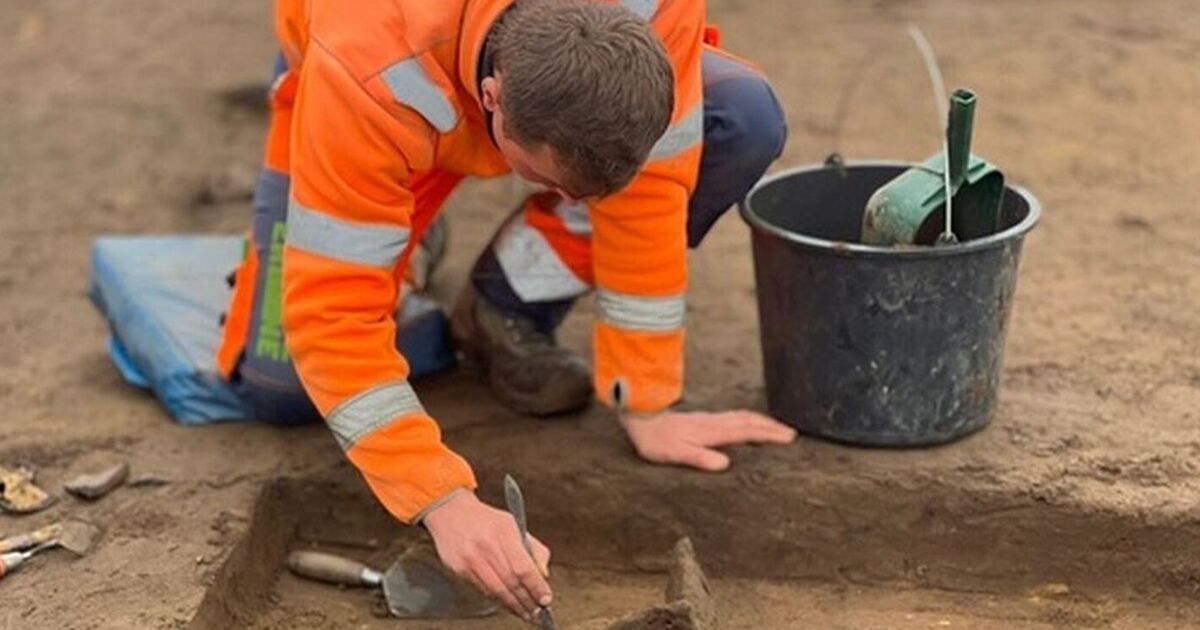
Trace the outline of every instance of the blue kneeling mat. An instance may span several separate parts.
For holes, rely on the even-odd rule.
[[[220,320],[232,294],[226,279],[243,258],[244,238],[237,236],[157,235],[153,236],[104,236],[93,243],[90,297],[110,324],[109,355],[128,383],[152,390],[172,417],[183,424],[205,424],[217,421],[252,419],[251,408],[218,373],[215,356],[221,335]],[[448,325],[444,312],[431,300],[411,295],[406,298],[399,319],[398,346],[410,364],[413,378],[453,366],[455,358],[448,341]]]

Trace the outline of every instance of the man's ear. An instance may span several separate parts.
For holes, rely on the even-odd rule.
[[[481,88],[482,104],[485,110],[491,112],[495,112],[500,108],[501,94],[501,79],[497,76],[493,75],[483,79],[481,83]]]

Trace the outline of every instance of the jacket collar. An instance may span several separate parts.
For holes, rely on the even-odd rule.
[[[458,52],[458,72],[462,84],[482,110],[482,103],[479,84],[483,77],[479,76],[480,59],[488,34],[499,16],[513,4],[516,0],[468,0],[464,12]]]

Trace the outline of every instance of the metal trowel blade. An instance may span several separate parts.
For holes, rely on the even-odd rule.
[[[62,531],[57,540],[57,545],[80,556],[87,554],[91,549],[100,535],[100,528],[88,522],[70,520],[62,522]]]
[[[390,615],[400,618],[425,619],[461,619],[485,617],[497,613],[498,607],[477,590],[450,573],[432,551],[422,547],[418,547],[407,552],[384,573],[382,585]]]

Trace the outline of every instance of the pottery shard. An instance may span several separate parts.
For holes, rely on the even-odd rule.
[[[717,612],[706,577],[696,559],[694,548],[689,538],[683,538],[675,545],[669,579],[666,591],[666,603],[613,621],[596,621],[580,626],[575,630],[714,630],[718,627]]]
[[[90,500],[95,500],[101,498],[120,485],[128,478],[129,468],[127,464],[122,462],[93,473],[83,474],[68,481],[63,485],[67,491],[76,496]]]
[[[25,514],[39,511],[54,503],[55,499],[40,488],[34,484],[34,471],[24,467],[8,468],[0,466],[0,508],[8,512],[20,514]]]

